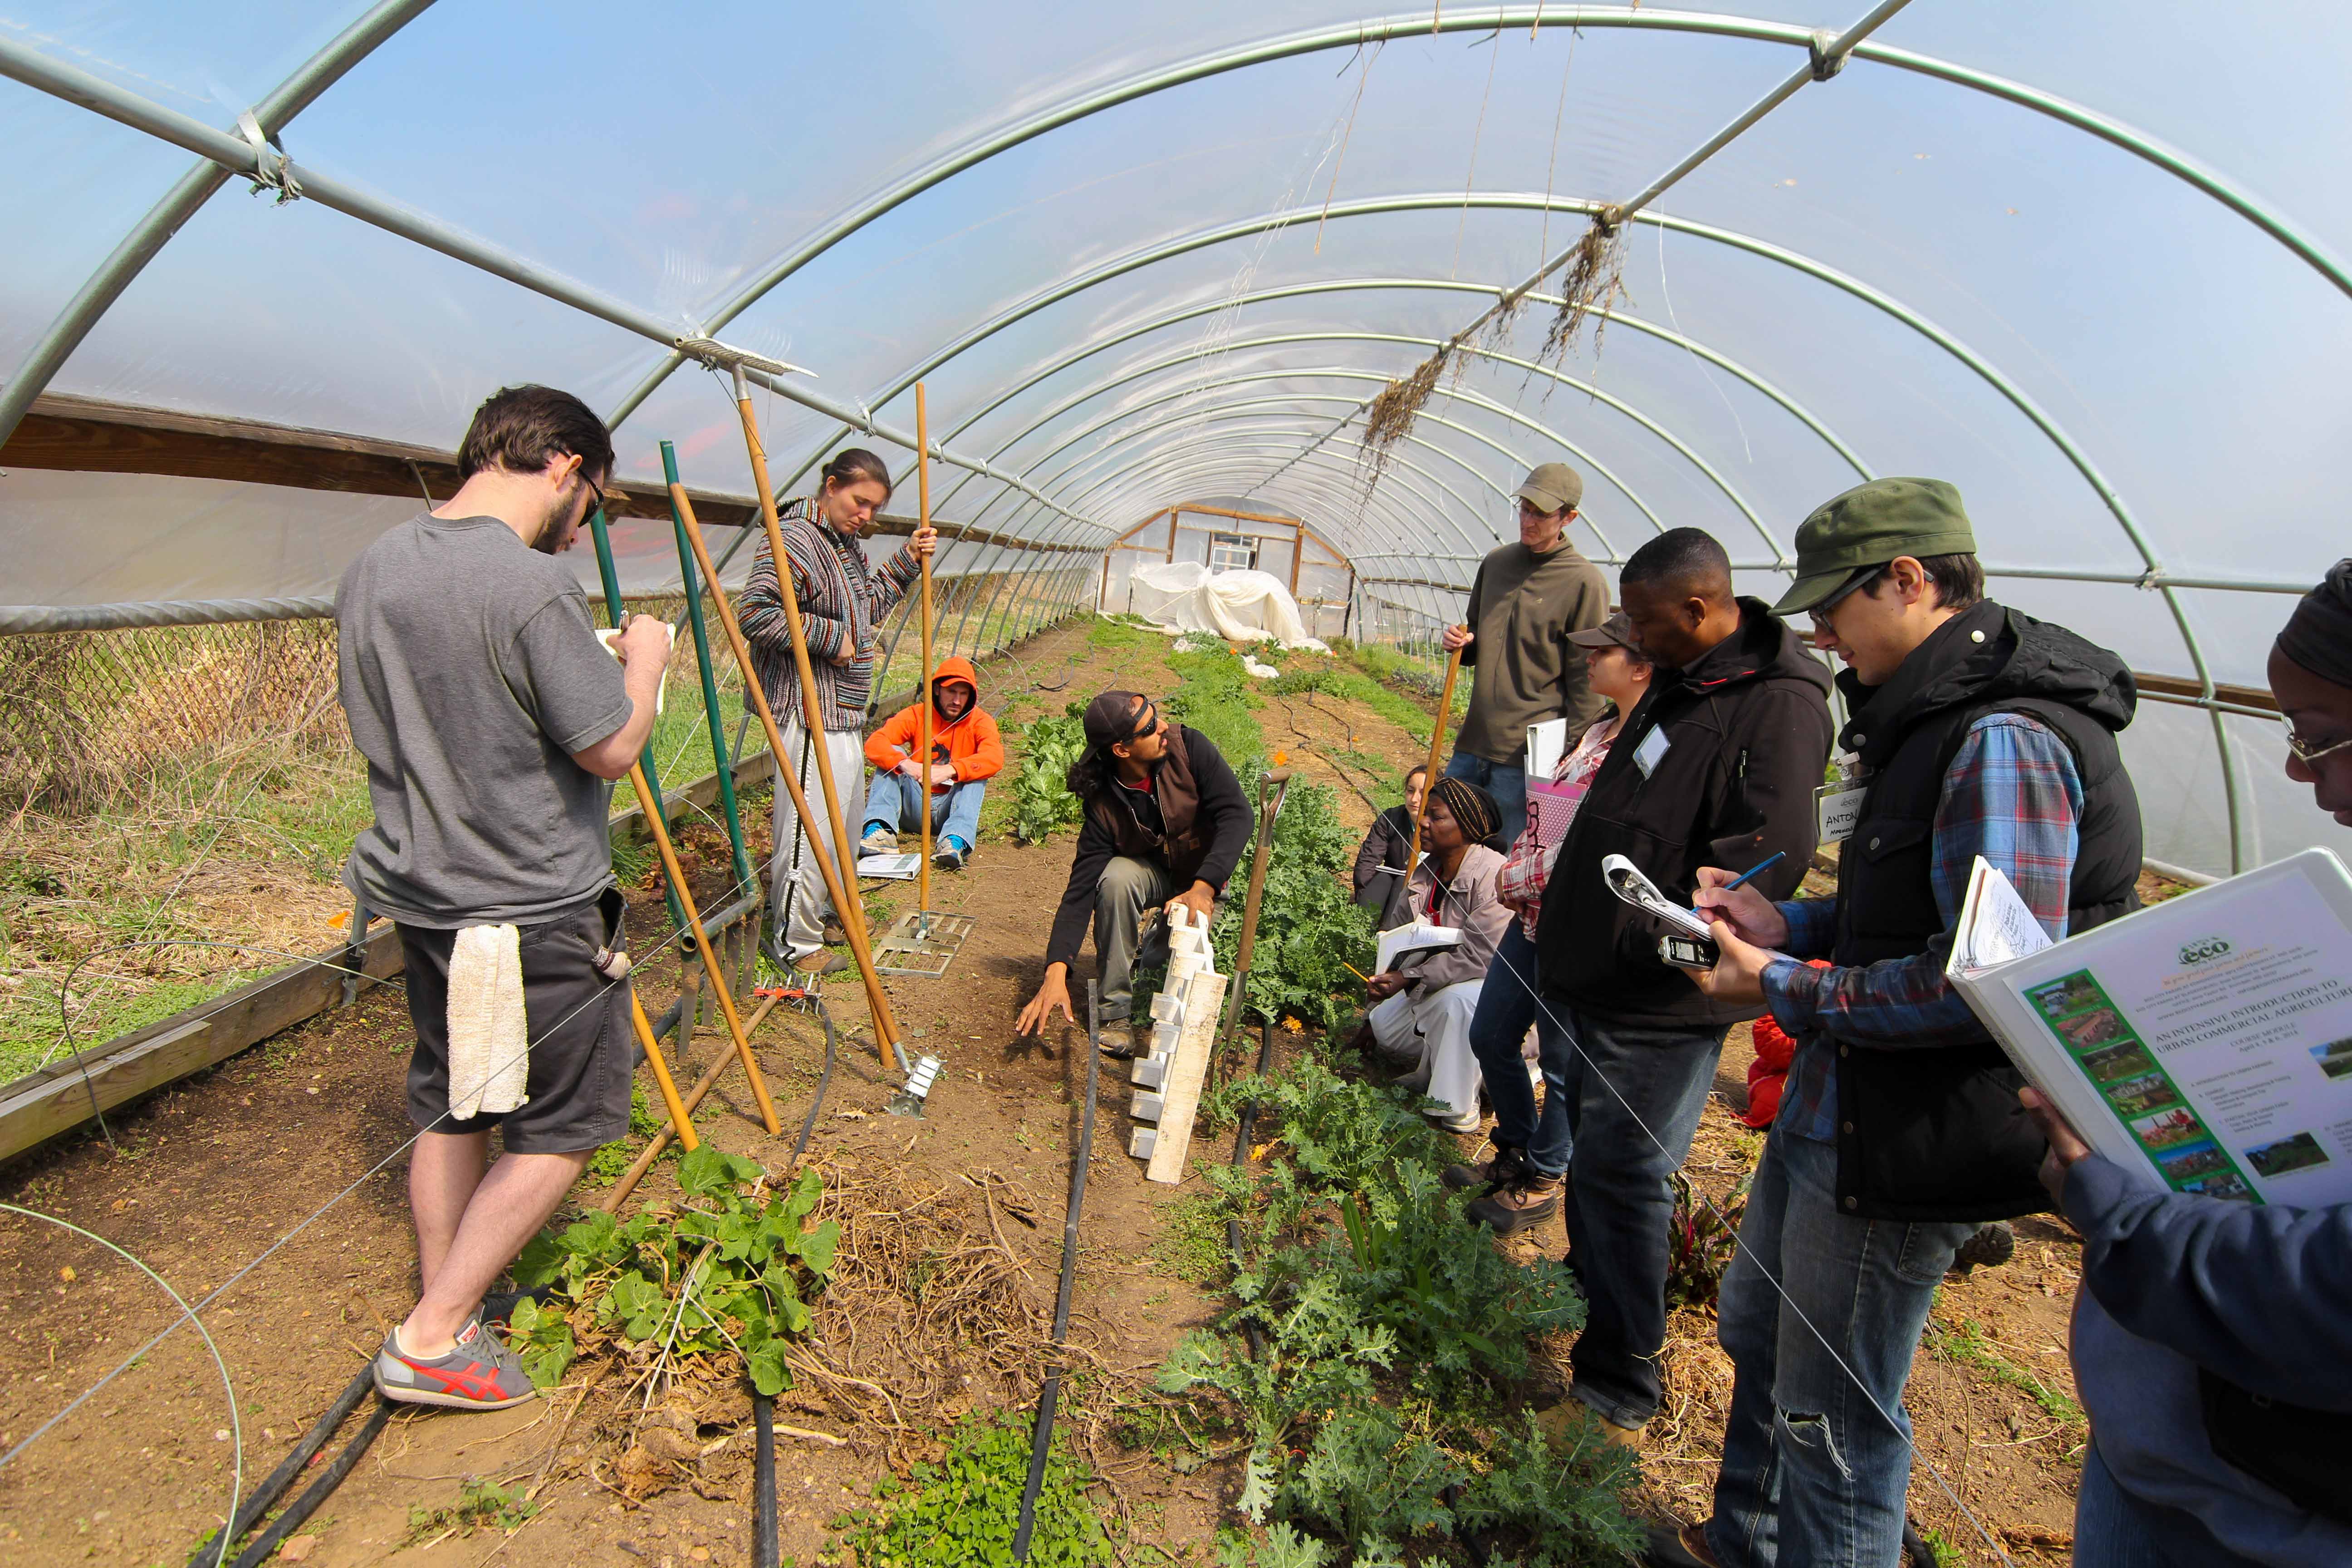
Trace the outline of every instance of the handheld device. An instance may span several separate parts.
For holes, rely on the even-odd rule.
[[[1665,963],[1684,969],[1705,972],[1715,968],[1720,957],[1719,948],[1714,941],[1676,934],[1661,936],[1658,944],[1659,955]]]

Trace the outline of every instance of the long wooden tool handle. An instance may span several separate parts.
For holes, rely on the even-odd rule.
[[[726,982],[722,970],[701,922],[659,806],[646,782],[642,767],[633,763],[630,776],[667,878],[679,900],[714,990],[735,1047],[750,1078],[765,1129],[771,1136],[780,1135],[782,1126]]]
[[[777,721],[758,675],[734,609],[715,572],[708,547],[683,485],[672,485],[671,495],[721,624],[745,679],[745,694],[761,721],[777,763],[777,773],[803,823],[814,820],[796,767],[793,767]],[[844,922],[876,1024],[877,1044],[886,1064],[892,1061],[896,1036],[885,1034],[884,1024],[890,1019],[889,1005],[872,962],[862,922],[854,923],[845,915]],[[821,851],[813,856],[835,908],[855,907],[855,900],[845,897],[838,865]],[[780,575],[780,597],[790,606],[792,591]]]
[[[920,784],[920,854],[918,910],[927,915],[930,909],[930,868],[932,827],[930,772],[933,742],[932,707],[933,640],[930,556],[920,558],[920,669],[919,678]],[[931,527],[926,386],[920,381],[916,386],[919,523],[922,528]]]
[[[1458,647],[1452,653],[1447,663],[1425,766],[1424,787],[1424,812],[1429,791],[1438,777],[1439,756],[1450,713],[1451,699],[1461,662],[1461,650]],[[1408,886],[1419,859],[1422,816],[1416,812],[1413,818],[1408,860],[1404,874]]]
[[[617,1212],[631,1192],[672,1142],[670,1130],[659,1130],[598,1206],[607,1212]],[[683,1109],[689,1119],[715,1085],[731,1058],[731,1052],[722,1051],[713,1058],[709,1068],[683,1098]],[[744,1024],[747,1034],[755,1032],[777,1003],[775,997],[764,1000]],[[690,1033],[682,1016],[681,1040]],[[681,1049],[681,1064],[686,1060]]]
[[[1254,954],[1255,937],[1262,908],[1264,889],[1272,850],[1273,827],[1292,775],[1287,767],[1271,771],[1263,777],[1259,790],[1257,835],[1246,893],[1226,1017],[1221,1033],[1221,1045],[1229,1044],[1239,1024],[1247,976]],[[1267,790],[1273,790],[1270,809]]]
[[[631,998],[632,1020],[636,1037],[653,1069],[667,1111],[678,1140],[689,1153],[698,1147],[699,1142],[642,1006],[633,989]]]
[[[824,732],[803,626],[790,574],[790,558],[784,544],[751,399],[739,380],[738,409],[752,468],[761,519],[770,544],[803,707],[803,721],[813,740],[816,768],[840,874],[840,891],[828,888],[868,992],[877,1044],[886,1063],[900,1066],[899,1032],[873,962],[856,878],[855,844],[849,835],[824,740]],[[786,771],[782,746],[776,742],[780,772]],[[759,685],[746,662],[747,685]],[[825,858],[820,846],[813,846],[821,863]],[[673,486],[673,493],[683,497],[683,486]]]

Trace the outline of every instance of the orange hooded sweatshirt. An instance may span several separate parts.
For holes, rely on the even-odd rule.
[[[972,700],[960,719],[950,724],[934,706],[932,723],[933,761],[952,763],[959,784],[988,779],[1002,771],[1005,758],[997,721],[980,707],[976,669],[967,659],[951,656],[941,660],[934,673],[931,689],[934,698],[940,683],[961,683],[971,689]],[[865,755],[876,769],[889,772],[906,761],[919,743],[919,708],[912,704],[889,719],[865,742]],[[945,786],[935,786],[933,794],[945,794]]]

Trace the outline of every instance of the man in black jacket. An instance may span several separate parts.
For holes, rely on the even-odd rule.
[[[1761,1010],[1704,997],[1659,956],[1654,922],[1603,890],[1601,859],[1620,853],[1645,872],[1667,897],[1688,900],[1704,865],[1748,868],[1783,853],[1757,882],[1777,896],[1794,890],[1815,844],[1812,793],[1822,778],[1831,736],[1827,669],[1759,600],[1734,598],[1727,556],[1709,534],[1689,528],[1668,531],[1633,553],[1620,576],[1623,608],[1656,673],[1584,796],[1548,883],[1536,941],[1545,1001],[1576,1038],[1565,1087],[1574,1154],[1563,1205],[1570,1257],[1588,1302],[1588,1321],[1572,1350],[1573,1394],[1604,1419],[1603,1434],[1630,1446],[1662,1395],[1655,1359],[1664,1343],[1672,1195],[1666,1179],[1687,1153],[1728,1026]]]
[[[1092,916],[1104,1019],[1119,1021],[1103,1031],[1104,1049],[1125,1056],[1133,1050],[1128,1016],[1144,912],[1154,906],[1185,905],[1204,922],[1251,837],[1255,816],[1230,765],[1205,735],[1163,719],[1153,703],[1137,693],[1110,689],[1095,698],[1083,717],[1088,744],[1066,779],[1085,807],[1072,870],[1051,929],[1043,984],[1016,1020],[1016,1033],[1041,1032],[1055,1008],[1074,1023],[1066,975]]]
[[[1900,1557],[1911,1447],[1901,1396],[1937,1284],[1976,1225],[2046,1207],[2036,1176],[2045,1144],[2015,1100],[2021,1080],[1945,975],[1953,924],[1979,856],[2004,872],[2052,937],[2078,932],[2133,910],[2141,851],[2138,804],[2115,741],[2137,704],[2133,677],[2116,657],[2066,631],[1985,601],[1971,529],[1955,488],[1941,481],[1888,478],[1847,491],[1816,510],[1798,531],[1799,576],[1776,609],[1811,612],[1821,643],[1850,667],[1837,677],[1852,714],[1841,739],[1856,761],[1823,795],[1824,821],[1847,823],[1835,899],[1787,901],[1727,885],[1743,863],[1727,858],[1703,872],[1697,902],[1714,913],[1721,962],[1696,980],[1710,1001],[1744,1007],[1763,1001],[1799,1046],[1719,1298],[1719,1341],[1737,1364],[1713,1521],[1685,1531],[1680,1548],[1704,1563],[1895,1564]]]

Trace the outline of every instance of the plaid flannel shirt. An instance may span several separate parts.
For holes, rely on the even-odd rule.
[[[2053,731],[2022,714],[1995,713],[1973,723],[1947,772],[1933,826],[1931,886],[1945,928],[1920,954],[1860,966],[1814,968],[1795,960],[1826,955],[1834,940],[1834,899],[1790,900],[1777,906],[1789,923],[1788,961],[1772,963],[1762,973],[1763,990],[1774,1020],[1798,1042],[1779,1115],[1794,1132],[1822,1142],[1834,1142],[1836,1096],[1832,1037],[1881,1049],[1940,1047],[1988,1038],[1981,1023],[1944,976],[1952,927],[1978,855],[2003,872],[2053,939],[2064,937],[2083,805],[2082,783],[2069,749]]]

